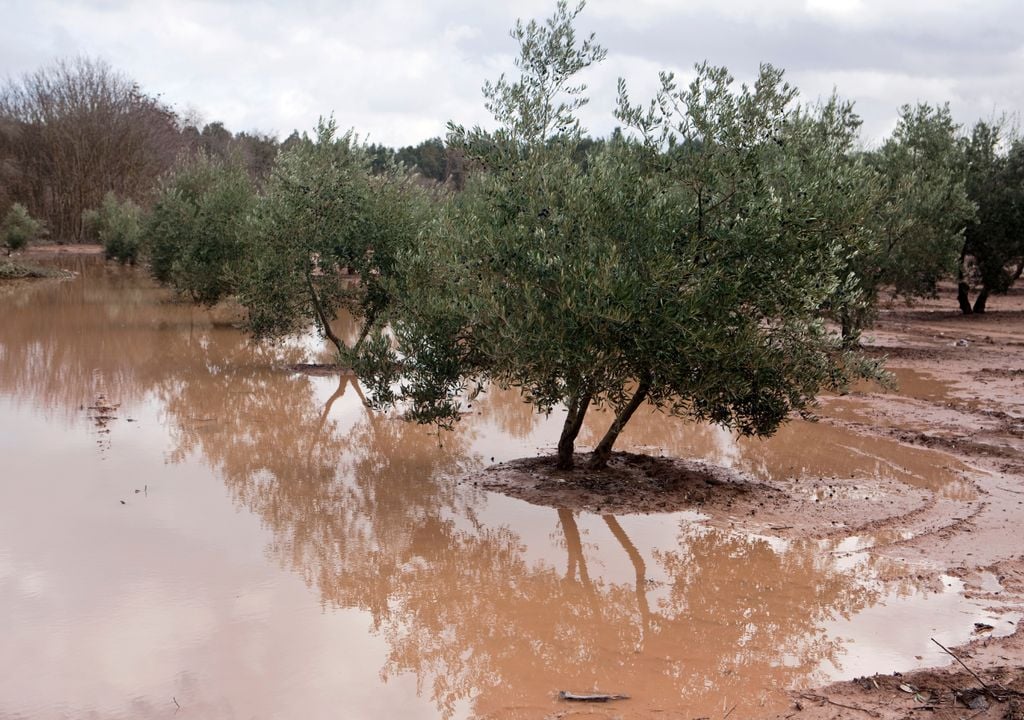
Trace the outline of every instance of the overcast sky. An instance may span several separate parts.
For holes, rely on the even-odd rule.
[[[341,125],[375,141],[399,146],[442,134],[449,118],[467,125],[489,121],[479,93],[483,81],[511,69],[516,46],[507,33],[517,17],[547,17],[555,0],[420,0],[248,0],[240,3],[227,0],[0,0],[0,74],[16,76],[59,58],[79,55],[100,56],[180,111],[196,110],[204,121],[221,120],[232,130],[260,130],[286,135],[294,128],[310,130],[319,116],[333,112]],[[609,52],[607,60],[587,74],[592,102],[582,117],[592,134],[606,134],[615,124],[612,112],[617,77],[625,77],[635,101],[650,95],[663,68],[687,76],[697,61],[726,65],[739,80],[752,79],[761,61],[782,67],[805,99],[814,100],[836,90],[857,103],[869,144],[889,133],[901,103],[949,101],[957,120],[968,123],[1000,113],[1019,114],[1024,108],[1024,0],[591,0],[578,23],[580,31],[593,31]]]

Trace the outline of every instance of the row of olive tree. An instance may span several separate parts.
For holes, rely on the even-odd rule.
[[[991,293],[1009,286],[984,274],[993,262],[1012,278],[1011,258],[990,248],[995,234],[982,229],[1002,221],[1009,237],[1016,194],[986,210],[984,182],[1013,181],[1018,156],[977,131],[970,142],[961,140],[947,108],[906,107],[892,137],[874,152],[858,148],[859,120],[850,104],[834,97],[820,104],[801,104],[780,70],[765,65],[752,85],[738,85],[724,68],[701,65],[684,87],[667,73],[649,104],[635,105],[621,81],[616,115],[628,130],[597,143],[585,137],[576,113],[588,100],[577,75],[606,56],[593,37],[577,39],[573,23],[581,10],[562,1],[549,21],[515,25],[520,76],[484,85],[486,104],[498,123],[496,131],[451,125],[446,148],[468,168],[459,192],[426,189],[413,175],[324,122],[313,137],[296,138],[280,153],[259,189],[232,157],[194,157],[165,179],[144,229],[153,273],[205,304],[234,295],[248,311],[248,328],[256,337],[281,338],[314,325],[360,373],[377,407],[402,406],[416,421],[452,425],[469,397],[490,384],[519,388],[541,413],[564,407],[566,415],[558,447],[558,466],[573,468],[575,442],[590,407],[609,407],[613,417],[590,462],[603,468],[628,419],[645,403],[668,414],[718,423],[746,434],[769,435],[793,412],[806,412],[821,391],[883,373],[858,353],[856,340],[884,291],[911,297],[935,293],[937,282],[968,262]],[[332,330],[332,320],[348,311],[362,324],[356,340],[348,344]]]
[[[351,350],[332,328],[332,322],[344,311],[365,323],[360,340],[383,315],[391,297],[383,279],[392,276],[398,252],[411,245],[425,219],[429,195],[406,169],[393,165],[373,173],[369,153],[348,133],[339,136],[333,119],[320,124],[314,138],[304,137],[290,144],[277,158],[259,190],[237,157],[218,158],[203,154],[187,158],[164,179],[144,226],[149,264],[155,277],[202,303],[213,304],[231,295],[247,310],[247,327],[257,338],[282,338],[303,332],[312,323],[341,353]]]
[[[857,311],[841,317],[845,333],[851,337],[870,319],[881,291],[907,298],[935,296],[938,282],[955,276],[958,281],[958,302],[964,314],[984,313],[989,295],[1006,293],[1024,270],[1024,140],[1008,130],[1003,123],[978,122],[966,137],[952,118],[948,106],[904,106],[894,133],[879,149],[865,156],[875,170],[882,189],[869,225],[873,239],[869,246],[857,255],[851,268],[868,300]],[[973,305],[969,300],[971,289],[979,290]]]
[[[258,185],[268,177],[280,148],[288,149],[310,139],[295,132],[280,146],[274,137],[258,133],[231,133],[220,123],[183,119],[139,90],[138,86],[100,61],[81,59],[58,63],[3,86],[0,102],[0,210],[18,201],[32,214],[43,220],[52,239],[97,239],[93,219],[112,192],[122,201],[147,206],[155,178],[177,156],[202,154],[233,165],[242,165]],[[869,218],[875,240],[861,248],[850,267],[866,296],[876,299],[882,289],[909,297],[934,294],[937,281],[955,272],[960,280],[960,304],[965,312],[984,312],[989,294],[1005,292],[1019,276],[1024,263],[1020,217],[1024,196],[1021,142],[997,124],[979,123],[969,137],[960,137],[947,107],[920,106],[903,108],[896,131],[879,150],[865,154],[881,183],[876,212]],[[396,162],[416,170],[424,179],[447,180],[458,190],[464,185],[467,159],[459,145],[434,139],[395,151],[377,144],[366,147],[373,171],[387,173]],[[832,308],[851,343],[877,303]],[[576,161],[586,166],[607,141],[581,137],[574,150]],[[973,305],[967,299],[972,286],[980,291]],[[124,256],[117,247],[108,255]]]
[[[965,142],[962,163],[968,197],[975,204],[976,214],[966,228],[958,268],[958,299],[963,314],[984,313],[990,294],[1005,294],[1024,271],[1024,139],[1007,132],[1001,123],[979,122]],[[979,290],[972,306],[969,297],[972,286]]]
[[[0,213],[5,215],[15,203],[43,224],[50,238],[59,242],[97,240],[96,215],[110,212],[108,197],[111,193],[126,212],[136,206],[147,207],[160,181],[172,167],[202,157],[244,168],[251,181],[260,187],[269,177],[279,152],[311,141],[295,131],[282,143],[268,133],[230,131],[221,122],[202,123],[197,117],[180,115],[157,98],[144,92],[134,81],[101,60],[78,58],[60,61],[0,85]],[[373,172],[387,174],[396,163],[412,168],[426,181],[461,183],[461,160],[437,138],[396,151],[381,145],[367,147]],[[121,244],[108,255],[131,260]]]

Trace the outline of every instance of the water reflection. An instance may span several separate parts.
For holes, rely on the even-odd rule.
[[[325,606],[364,610],[389,646],[383,681],[412,673],[443,716],[502,714],[513,708],[550,713],[556,689],[608,688],[633,693],[632,712],[643,713],[676,706],[683,697],[694,712],[711,712],[726,694],[748,710],[767,701],[771,689],[806,680],[825,664],[841,667],[840,640],[824,632],[826,621],[855,614],[878,597],[876,559],[843,566],[817,543],[786,544],[713,529],[674,517],[631,518],[644,540],[635,540],[620,519],[532,507],[455,485],[450,478],[482,462],[473,449],[483,428],[498,426],[519,437],[533,433],[537,422],[513,393],[489,393],[478,409],[484,422],[463,424],[447,435],[363,410],[353,380],[343,376],[324,401],[316,388],[336,381],[255,371],[233,378],[212,361],[197,364],[189,377],[159,388],[165,409],[179,431],[175,458],[197,452],[216,470],[237,502],[262,519],[272,534],[272,554],[316,588]],[[218,354],[216,343],[205,343],[202,352]],[[615,572],[613,555],[628,572]]]
[[[81,414],[101,393],[127,410],[141,402],[153,387],[172,378],[188,376],[193,369],[238,373],[246,369],[302,360],[306,353],[302,349],[253,344],[231,327],[232,313],[223,311],[212,313],[178,301],[134,270],[106,264],[96,257],[61,258],[61,264],[80,273],[74,281],[47,281],[18,285],[3,301],[6,307],[0,344],[0,389],[6,394],[71,419]],[[217,346],[216,354],[203,351],[211,343]]]
[[[851,553],[846,539],[792,542],[709,528],[694,514],[613,517],[536,507],[454,482],[465,470],[550,444],[560,418],[540,418],[512,392],[488,392],[474,403],[475,415],[448,435],[365,410],[354,378],[312,376],[288,371],[293,363],[322,360],[320,344],[255,345],[230,326],[230,319],[181,305],[131,271],[92,263],[76,281],[25,286],[0,298],[0,397],[39,426],[71,431],[61,448],[90,427],[86,408],[100,392],[120,407],[103,474],[77,449],[41,462],[14,440],[8,449],[16,474],[0,481],[6,499],[0,520],[0,613],[12,606],[20,623],[17,657],[0,650],[0,665],[13,679],[0,710],[52,718],[107,707],[106,716],[147,717],[168,714],[167,696],[175,692],[195,716],[318,716],[338,711],[337,697],[324,692],[341,668],[370,667],[373,678],[345,700],[350,715],[380,715],[383,696],[392,711],[411,705],[395,688],[410,679],[436,715],[541,718],[557,710],[554,691],[598,689],[632,694],[621,712],[642,717],[668,710],[709,716],[734,703],[738,713],[778,701],[777,689],[818,679],[826,668],[843,668],[852,632],[835,624],[858,616],[882,598],[930,595],[881,559]],[[755,473],[799,475],[876,474],[908,481],[953,482],[926,452],[916,456],[835,430],[787,430],[771,443],[740,443],[716,430],[643,415],[627,432],[626,445],[663,448],[667,453],[702,456]],[[87,658],[97,646],[120,658],[121,683],[108,683],[101,670],[32,645],[31,636],[57,626]],[[45,592],[29,582],[36,565],[55,568],[50,575],[90,567],[59,595],[89,598],[78,606],[53,601],[35,610]],[[53,692],[27,690],[26,665],[79,679]],[[295,575],[313,590],[313,608],[289,599],[286,612],[272,610]],[[148,506],[96,495],[147,482],[157,488]],[[264,648],[257,668],[237,660],[250,647]],[[137,661],[158,646],[161,656],[147,675]],[[122,425],[134,414],[149,420],[131,437]],[[235,561],[265,547],[271,563]],[[39,465],[51,469],[43,484],[24,480]],[[69,495],[60,515],[47,499]],[[807,432],[816,432],[822,451],[807,447]],[[102,562],[117,556],[116,572]]]
[[[522,539],[508,528],[458,532],[450,526],[439,526],[431,553],[407,557],[393,593],[402,612],[386,630],[392,650],[386,673],[415,672],[447,716],[462,700],[473,699],[474,714],[490,716],[506,708],[533,707],[550,711],[550,697],[556,689],[601,689],[632,694],[631,713],[679,707],[698,713],[710,712],[728,697],[747,711],[764,702],[771,687],[786,687],[807,677],[824,659],[836,659],[838,640],[824,635],[820,624],[834,613],[849,614],[869,603],[875,592],[857,583],[850,572],[817,567],[812,554],[797,551],[777,552],[765,542],[702,528],[681,533],[678,549],[662,549],[654,555],[656,581],[648,576],[647,560],[615,518],[604,516],[606,535],[588,554],[599,556],[618,551],[628,557],[636,573],[632,583],[610,580],[590,567],[574,517],[565,510],[557,512],[564,543],[562,562],[526,563],[520,550]]]
[[[858,383],[851,389],[855,393],[886,393],[893,392],[903,397],[944,404],[954,399],[953,389],[950,384],[936,378],[929,373],[910,368],[898,368],[894,367],[888,369],[895,379],[895,387],[890,390],[874,382],[864,381]]]

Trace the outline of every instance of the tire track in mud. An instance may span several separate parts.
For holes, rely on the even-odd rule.
[[[915,555],[904,559],[929,562],[949,570],[966,566],[975,567],[1019,559],[1024,545],[1018,542],[1017,528],[1023,526],[1013,519],[1024,516],[1024,484],[1019,476],[1020,467],[1015,465],[993,467],[989,464],[1016,456],[1008,449],[954,437],[949,438],[896,428],[874,427],[861,423],[828,419],[829,423],[863,435],[889,438],[908,446],[925,448],[950,456],[970,469],[964,476],[978,496],[968,500],[942,497],[941,491],[928,491],[930,496],[926,502],[912,511],[864,523],[847,530],[838,530],[827,535],[878,535],[898,527],[907,537],[884,540],[870,546],[870,551],[892,553],[900,550],[912,551]],[[972,414],[982,417],[1002,417],[1002,412],[970,409]],[[1021,483],[1019,488],[1011,487],[1015,483]]]
[[[888,546],[911,549],[937,563],[950,567],[996,563],[1021,557],[1016,531],[1024,514],[1024,484],[1020,475],[1020,465],[1001,462],[1018,457],[1012,448],[974,441],[970,436],[938,434],[954,432],[950,426],[932,428],[928,431],[895,427],[872,427],[862,423],[836,422],[851,430],[864,434],[890,438],[908,446],[931,449],[949,456],[971,469],[967,476],[978,496],[976,500],[945,502],[938,493],[929,507],[892,521],[908,523],[908,531],[916,527],[913,537],[891,543]],[[947,405],[946,412],[985,418],[1002,419],[1005,412]],[[997,429],[985,427],[974,432],[998,433]],[[970,426],[962,417],[957,423],[961,428]],[[932,537],[939,539],[941,543],[925,544]],[[905,403],[910,410],[915,402]],[[930,519],[934,526],[926,527]],[[891,523],[883,520],[883,526]]]

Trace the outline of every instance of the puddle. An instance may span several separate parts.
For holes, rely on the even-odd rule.
[[[905,397],[933,402],[944,403],[950,402],[956,399],[952,392],[953,387],[951,383],[939,379],[929,373],[910,368],[903,368],[895,367],[888,370],[894,376],[896,385],[893,389],[886,388],[877,383],[865,381],[855,384],[851,391],[863,393],[892,393]]]
[[[998,577],[993,573],[988,571],[980,572],[980,589],[984,592],[994,594],[998,594],[1004,591],[1004,588]]]
[[[0,614],[8,621],[0,651],[0,714],[38,718],[78,717],[317,717],[331,715],[418,718],[542,718],[574,708],[554,700],[557,690],[622,692],[634,696],[608,710],[629,717],[719,717],[725,701],[740,718],[786,702],[779,689],[937,662],[926,646],[930,633],[949,646],[970,638],[975,622],[989,622],[1002,634],[1016,618],[965,597],[957,580],[938,587],[910,578],[898,561],[864,552],[870,541],[855,537],[814,542],[748,535],[707,525],[698,513],[613,517],[540,507],[451,482],[469,469],[547,449],[555,442],[559,417],[539,418],[512,393],[487,393],[473,407],[478,414],[447,435],[366,411],[352,379],[287,373],[288,363],[324,361],[318,343],[257,346],[210,313],[177,303],[133,273],[91,262],[76,281],[26,288],[0,298],[0,595]],[[884,477],[952,493],[959,471],[944,455],[865,439],[824,424],[791,423],[773,440],[759,442],[646,414],[627,430],[624,445],[708,459],[764,477]],[[91,407],[104,408],[101,434]]]
[[[838,618],[826,624],[826,632],[845,639],[848,645],[826,661],[818,670],[830,678],[850,679],[880,672],[885,673],[902,670],[907,657],[913,657],[921,666],[945,666],[952,660],[932,641],[932,637],[947,647],[965,642],[965,629],[976,623],[986,623],[994,628],[985,636],[1004,637],[1013,633],[1021,617],[1019,612],[1010,611],[994,612],[991,603],[971,602],[963,600],[964,582],[949,576],[943,576],[941,591],[924,595],[915,588],[899,587],[885,591],[876,604],[849,618]]]
[[[748,473],[759,479],[869,479],[895,480],[916,487],[932,490],[946,497],[963,500],[974,498],[974,486],[963,477],[970,468],[951,456],[928,449],[911,447],[883,438],[866,436],[823,422],[793,420],[783,425],[775,435],[768,439],[744,438],[719,427],[686,423],[651,412],[638,412],[622,434],[620,449],[653,449],[666,455],[699,458]],[[599,439],[600,426],[588,425],[583,435],[585,443],[592,443]]]

